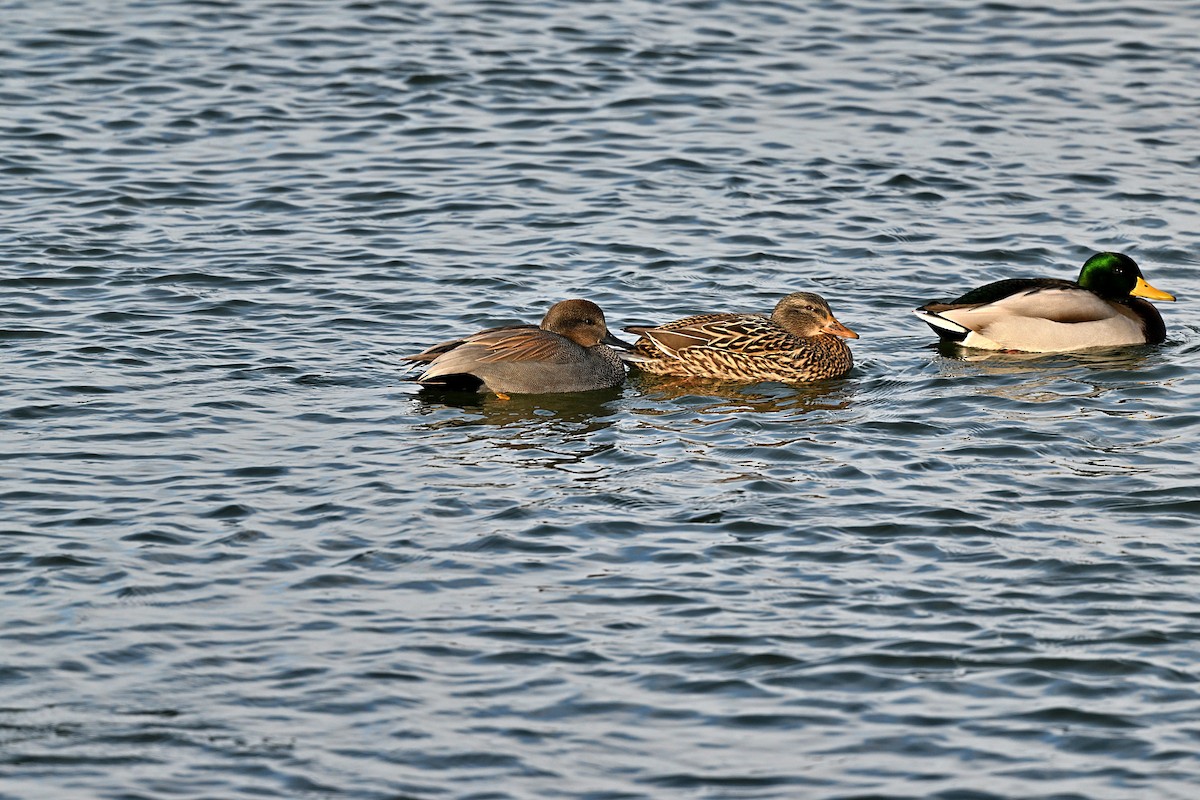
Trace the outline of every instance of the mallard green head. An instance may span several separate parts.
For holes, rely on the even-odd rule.
[[[1103,252],[1092,256],[1083,264],[1078,281],[1081,286],[1092,291],[1107,300],[1122,300],[1132,296],[1158,300],[1175,301],[1175,296],[1155,288],[1145,280],[1137,263],[1124,253]]]

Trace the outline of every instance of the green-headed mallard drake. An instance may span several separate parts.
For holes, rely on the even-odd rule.
[[[974,289],[952,301],[931,302],[913,311],[943,339],[973,348],[1030,352],[1062,352],[1091,348],[1163,342],[1166,328],[1158,311],[1142,298],[1172,301],[1176,298],[1148,284],[1133,258],[1119,253],[1104,252],[1092,256],[1084,263],[1077,281],[1047,278],[1028,278],[1000,280]]]
[[[639,336],[629,360],[642,370],[655,374],[698,377],[744,382],[774,381],[792,383],[837,377],[849,371],[853,364],[851,351],[841,338],[858,338],[857,334],[836,320],[826,301],[815,293],[795,292],[781,299],[770,315],[749,313],[711,313],[692,316],[662,325],[625,327],[625,331]]]
[[[579,298],[556,303],[548,311],[539,326],[517,325],[487,329],[466,337],[436,344],[422,352],[403,359],[429,365],[416,379],[419,383],[469,391],[490,391],[500,395],[576,392],[615,387],[625,380],[623,359],[608,345],[629,349],[629,345],[608,332],[603,311],[594,303]]]

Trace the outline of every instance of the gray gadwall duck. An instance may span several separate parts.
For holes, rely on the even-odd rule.
[[[655,374],[700,377],[734,381],[773,381],[792,383],[825,379],[839,376],[849,371],[853,364],[851,351],[841,338],[858,338],[857,334],[836,320],[825,300],[817,294],[796,291],[780,300],[771,315],[744,313],[715,313],[696,315],[658,326],[626,327],[625,331],[639,336],[629,360],[642,370]]]
[[[1094,255],[1084,263],[1077,281],[1047,278],[1024,278],[1000,280],[974,289],[954,300],[929,303],[913,311],[943,339],[971,348],[1028,352],[1063,352],[1098,347],[1161,343],[1166,337],[1165,325],[1158,311],[1151,304],[1137,298],[1172,301],[1175,297],[1148,284],[1133,258],[1123,254],[1107,252]]]
[[[498,395],[578,392],[615,387],[623,382],[626,374],[623,361],[612,346],[628,350],[631,346],[608,332],[603,311],[594,303],[580,298],[557,302],[547,312],[539,326],[517,325],[487,329],[466,337],[436,344],[424,351],[403,359],[429,365],[416,379],[420,384],[470,391],[491,391]]]

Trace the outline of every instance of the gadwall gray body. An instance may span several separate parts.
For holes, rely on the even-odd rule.
[[[576,392],[615,387],[623,382],[626,374],[622,359],[611,346],[629,349],[630,345],[608,333],[603,311],[594,303],[578,298],[553,304],[539,326],[517,325],[487,329],[463,338],[437,344],[420,353],[404,359],[429,365],[416,379],[419,383],[475,391],[489,391],[499,394],[534,394]]]

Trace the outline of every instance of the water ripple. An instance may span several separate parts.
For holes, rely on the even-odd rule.
[[[4,386],[0,390],[0,598],[0,757],[5,797],[84,796],[631,798],[697,793],[725,797],[1190,797],[1200,774],[1195,752],[1197,471],[1197,359],[1194,154],[1195,5],[915,6],[465,0],[448,4],[77,3],[16,5],[6,11],[0,142]],[[404,380],[402,355],[480,327],[538,320],[554,299],[592,297],[615,328],[710,310],[764,310],[795,289],[818,290],[860,335],[850,375],[812,386],[734,385],[633,375],[624,387],[591,395],[510,398],[427,392]],[[1125,250],[1181,302],[1162,305],[1169,338],[1159,346],[1073,355],[977,357],[936,346],[909,309],[1002,276],[1071,276],[1090,251]]]

